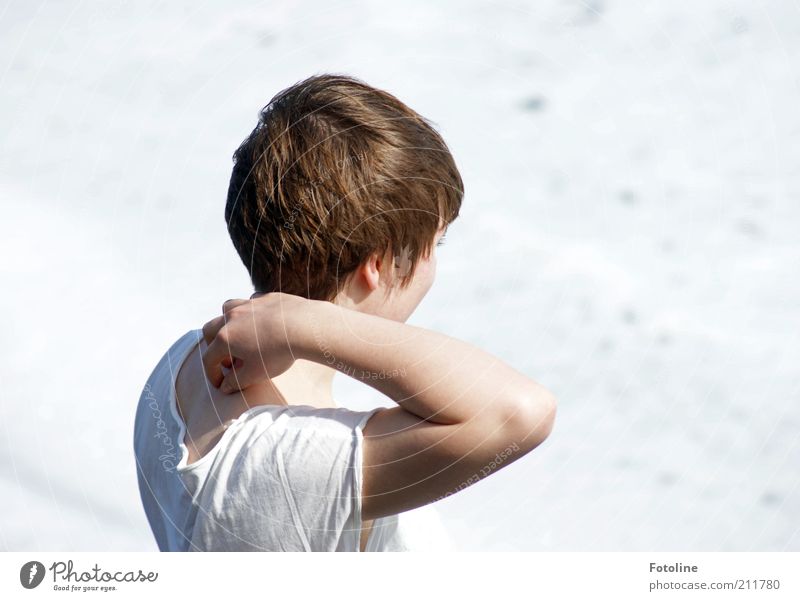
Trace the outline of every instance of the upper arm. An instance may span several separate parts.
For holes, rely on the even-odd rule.
[[[362,505],[362,519],[367,520],[413,509],[457,492],[511,463],[540,444],[551,431],[555,408],[545,404],[523,416],[517,414],[504,417],[477,415],[467,423],[443,424],[426,421],[400,407],[377,411],[364,426]]]

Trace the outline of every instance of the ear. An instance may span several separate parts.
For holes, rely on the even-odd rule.
[[[365,286],[370,292],[376,290],[380,284],[381,271],[384,265],[384,259],[377,253],[373,253],[359,266],[358,271],[359,276]]]

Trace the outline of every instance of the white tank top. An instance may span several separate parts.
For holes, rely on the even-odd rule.
[[[146,382],[138,404],[134,432],[134,446],[140,492],[146,515],[161,551],[360,551],[363,426],[375,411],[353,411],[348,409],[266,405],[252,407],[230,425],[214,448],[199,460],[187,466],[188,451],[184,443],[185,427],[175,402],[175,379],[184,360],[202,338],[202,330],[191,330],[178,339],[161,359]],[[429,505],[399,514],[374,520],[365,551],[453,550],[453,546],[434,508]]]

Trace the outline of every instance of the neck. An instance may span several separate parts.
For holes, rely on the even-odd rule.
[[[321,408],[336,406],[332,396],[332,384],[335,371],[327,366],[305,360],[297,359],[291,368],[279,376],[271,379],[272,386],[266,386],[274,391],[271,399],[264,398],[264,403],[274,403],[290,405],[308,405]]]

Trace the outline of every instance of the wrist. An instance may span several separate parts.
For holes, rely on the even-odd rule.
[[[330,302],[306,299],[299,310],[294,312],[287,326],[287,332],[292,354],[296,359],[303,359],[319,363],[327,347],[325,328],[332,322],[331,310],[336,307]]]

